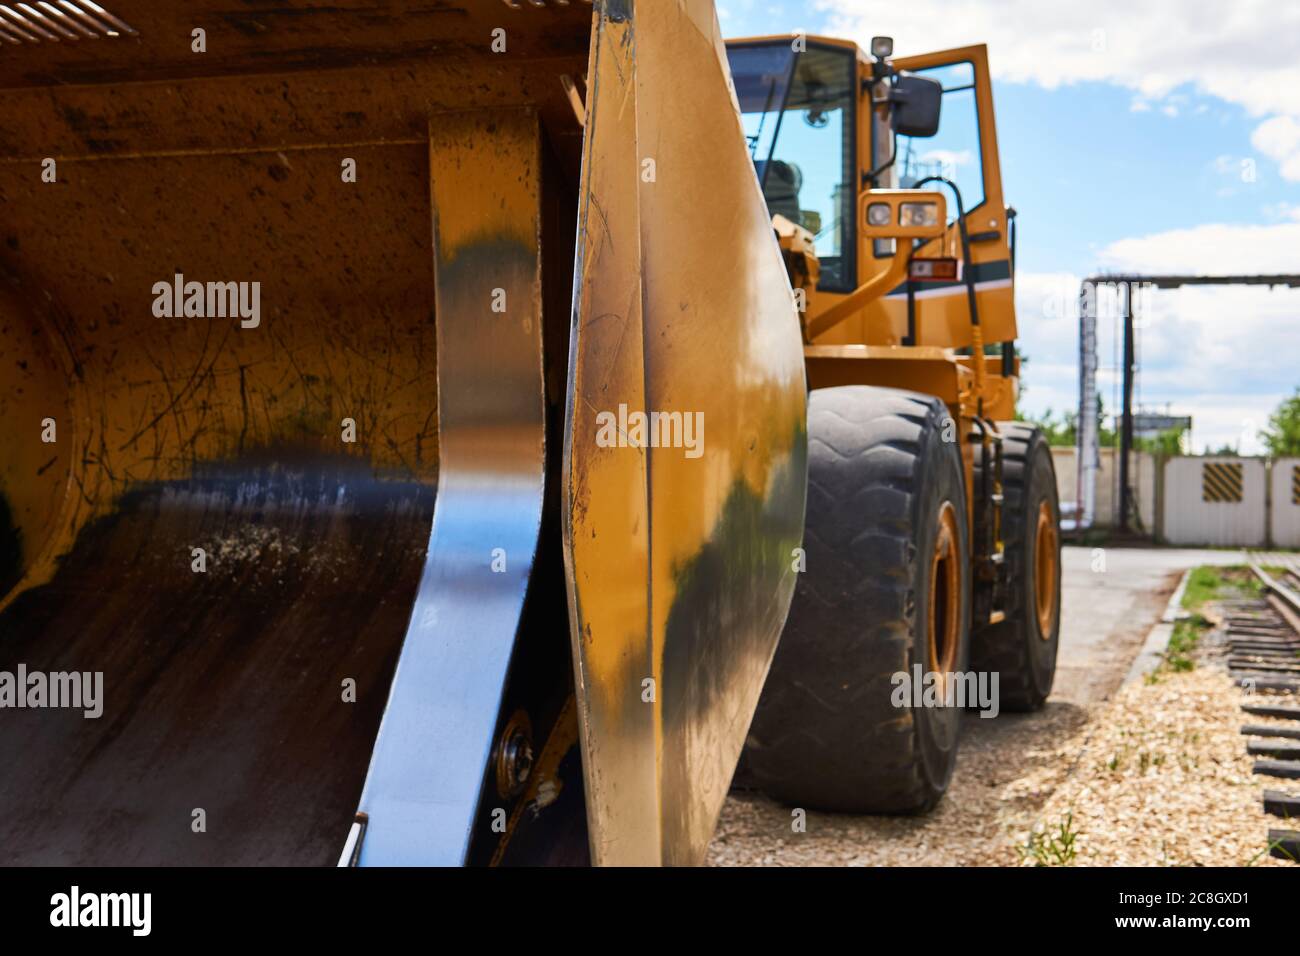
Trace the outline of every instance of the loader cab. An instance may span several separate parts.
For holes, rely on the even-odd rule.
[[[821,271],[809,315],[831,309],[889,269],[899,255],[962,258],[961,277],[971,270],[986,342],[1003,342],[1016,337],[1011,288],[1010,220],[1003,201],[987,57],[983,45],[895,59],[889,42],[867,52],[853,42],[820,37],[781,36],[727,41],[727,53],[750,152],[770,214],[784,217],[811,232]],[[913,345],[965,348],[971,345],[971,315],[961,279],[947,286],[896,284],[815,341],[828,344]],[[861,222],[869,190],[916,188],[944,194],[947,226],[943,236],[925,242],[870,238]],[[964,249],[961,234],[963,224],[970,242]]]
[[[820,267],[819,292],[850,293],[860,284],[858,257],[860,241],[856,223],[857,197],[878,162],[892,156],[896,138],[914,141],[937,133],[943,89],[935,79],[912,75],[898,76],[868,60],[854,42],[797,36],[775,40],[737,41],[728,45],[728,55],[749,148],[770,214],[782,216],[812,233]],[[895,103],[882,130],[873,128],[870,104],[877,80],[894,95]]]

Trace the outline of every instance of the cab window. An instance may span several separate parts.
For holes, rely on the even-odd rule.
[[[985,198],[974,68],[968,61],[913,72],[939,81],[944,90],[939,131],[935,136],[923,139],[901,136],[897,138],[898,187],[910,188],[930,176],[942,176],[955,182],[961,193],[962,204],[967,214],[983,202]],[[956,203],[949,201],[949,219],[956,218]],[[947,191],[940,183],[930,183],[923,187]]]
[[[856,287],[855,201],[857,192],[854,143],[856,66],[853,50],[808,44],[807,51],[795,52],[787,40],[776,44],[744,45],[727,49],[749,147],[770,214],[779,214],[813,232],[821,270],[819,291],[850,292]]]

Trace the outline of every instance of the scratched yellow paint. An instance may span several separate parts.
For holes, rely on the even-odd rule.
[[[129,488],[188,477],[203,463],[233,460],[273,448],[292,454],[350,456],[380,473],[432,483],[436,476],[436,389],[426,151],[419,145],[355,150],[366,176],[351,185],[341,182],[337,158],[317,150],[267,156],[139,157],[119,162],[64,162],[60,189],[27,183],[17,167],[0,166],[0,185],[23,242],[5,261],[22,293],[6,298],[5,349],[30,357],[27,371],[5,378],[2,405],[6,444],[11,450],[0,476],[22,538],[25,578],[6,600],[47,579],[86,523],[110,512]],[[243,328],[239,316],[161,317],[154,314],[154,283],[173,282],[177,272],[187,281],[260,283],[259,325]],[[57,419],[57,444],[42,444],[40,420]],[[342,442],[344,418],[356,421],[356,443]],[[77,230],[51,229],[51,223],[76,220]]]
[[[528,234],[515,210],[535,207],[538,203],[536,178],[520,175],[521,165],[537,162],[526,150],[535,151],[535,137],[525,137],[516,129],[518,122],[504,128],[491,113],[463,133],[461,124],[436,116],[430,122],[430,141],[437,146],[438,162],[429,170],[440,221],[440,257],[445,260],[453,259],[459,250],[483,238],[511,238],[531,246],[538,241],[537,236]],[[442,187],[442,172],[459,185],[456,189]],[[538,121],[533,115],[527,122],[535,129]],[[476,182],[482,185],[470,188],[463,184]]]
[[[622,404],[643,409],[645,396],[639,215],[636,201],[639,164],[636,135],[637,88],[627,80],[635,75],[635,34],[630,24],[603,20],[595,26],[589,70],[587,131],[579,222],[578,281],[565,468],[568,504],[564,511],[571,622],[574,632],[579,725],[583,742],[589,816],[600,821],[616,818],[639,821],[646,825],[596,828],[592,840],[593,861],[654,861],[660,858],[659,807],[656,784],[656,707],[641,701],[642,681],[653,676],[648,636],[649,520],[644,450],[597,445],[597,416]]]

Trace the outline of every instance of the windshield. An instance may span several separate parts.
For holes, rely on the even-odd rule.
[[[809,45],[805,52],[795,52],[790,42],[728,47],[728,55],[749,146],[770,214],[781,215],[813,232],[822,274],[817,288],[827,291],[850,291],[856,287],[854,212],[856,193],[854,150],[855,60],[853,50]]]

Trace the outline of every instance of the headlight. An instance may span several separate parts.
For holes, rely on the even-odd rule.
[[[891,216],[890,204],[886,203],[871,203],[867,209],[867,221],[869,225],[877,227],[885,226],[889,225]]]
[[[900,203],[900,210],[899,225],[906,227],[925,227],[938,225],[938,207],[937,203],[919,202]]]

